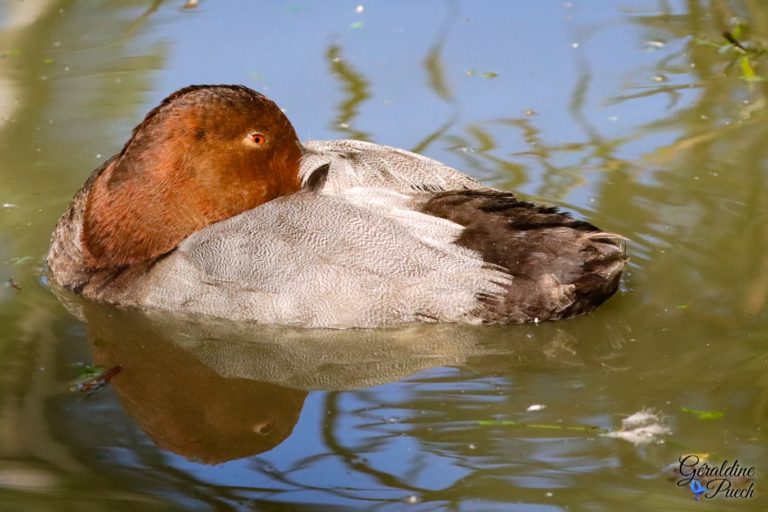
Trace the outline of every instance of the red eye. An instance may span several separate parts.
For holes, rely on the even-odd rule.
[[[253,133],[249,135],[249,138],[251,142],[257,145],[262,145],[266,143],[266,138],[264,134],[260,133]]]

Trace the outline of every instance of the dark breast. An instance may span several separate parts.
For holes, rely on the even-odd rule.
[[[484,309],[482,316],[489,322],[526,322],[570,317],[591,311],[612,295],[617,289],[621,272],[627,259],[622,237],[602,231],[587,222],[576,220],[552,207],[544,207],[516,199],[514,195],[502,192],[468,190],[437,193],[422,206],[422,212],[456,222],[466,228],[456,243],[479,253],[487,264],[496,266],[513,276],[513,283],[507,287],[505,296],[479,296]]]

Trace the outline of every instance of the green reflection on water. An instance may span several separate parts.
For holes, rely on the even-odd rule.
[[[343,60],[340,46],[332,45],[327,48],[326,55],[332,73],[338,77],[344,88],[345,100],[337,107],[340,113],[335,127],[349,138],[368,141],[370,137],[367,133],[353,129],[350,125],[358,115],[358,109],[363,102],[370,97],[368,81]]]

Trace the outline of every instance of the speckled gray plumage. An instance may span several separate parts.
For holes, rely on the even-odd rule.
[[[136,296],[137,302],[143,305],[273,323],[311,327],[367,327],[415,321],[481,322],[474,312],[478,307],[477,293],[499,294],[510,278],[502,272],[488,268],[476,254],[451,243],[453,237],[461,231],[456,226],[442,219],[395,208],[385,211],[384,207],[368,208],[339,197],[303,192],[272,202],[196,233],[183,242],[175,252],[152,269],[149,279]],[[372,202],[380,196],[371,190]]]
[[[306,184],[315,171],[329,164],[327,178],[323,183],[322,190],[327,194],[343,194],[354,188],[381,188],[392,192],[411,193],[422,191],[441,191],[463,189],[486,189],[487,187],[478,181],[438,161],[417,154],[392,147],[354,140],[335,140],[331,141],[310,141],[304,146],[305,152],[299,174],[302,181]]]

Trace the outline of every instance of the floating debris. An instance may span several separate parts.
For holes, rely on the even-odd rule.
[[[3,203],[2,206],[4,208],[10,209],[11,208],[17,208],[18,206],[17,204],[9,203]]]
[[[722,34],[725,39],[735,47],[744,52],[748,52],[748,49],[739,42],[734,36],[734,35],[727,31],[726,31]]]
[[[197,0],[186,0],[186,1],[182,7],[184,9],[194,9],[198,7],[199,5],[199,1]]]
[[[524,115],[527,117],[532,117],[539,114],[534,110],[532,109],[527,109],[524,111]]]
[[[663,420],[660,414],[650,410],[643,410],[633,414],[622,420],[622,426],[620,430],[616,431],[612,431],[602,434],[607,437],[622,439],[636,445],[662,442],[660,436],[671,434],[671,430],[663,424]]]
[[[500,75],[494,71],[479,72],[473,69],[468,69],[466,72],[466,76],[471,77],[479,76],[486,79],[491,79],[496,78]]]
[[[355,9],[355,12],[358,14],[362,14],[364,11],[364,6],[362,5],[357,5]]]
[[[22,290],[20,286],[15,281],[13,278],[9,278],[6,282],[6,286],[12,288],[16,291],[17,294]]]
[[[350,29],[354,30],[358,30],[363,28],[364,24],[362,21],[355,21],[357,22],[353,22],[350,26]]]
[[[665,75],[661,74],[656,74],[651,77],[651,80],[655,82],[661,83],[662,82],[666,82],[668,79]]]
[[[746,81],[756,82],[765,80],[763,77],[758,75],[755,71],[750,61],[749,57],[745,55],[739,58],[739,63],[741,71],[741,75],[740,78]]]
[[[525,428],[547,430],[568,431],[587,432],[591,433],[596,432],[608,435],[609,432],[599,427],[591,425],[574,425],[552,424],[545,424],[527,423],[514,420],[481,420],[477,422],[479,426],[492,427],[500,427]]]
[[[546,408],[546,405],[542,404],[533,404],[529,406],[528,406],[526,410],[527,412],[531,412],[540,411]]]
[[[713,421],[721,419],[724,415],[724,412],[716,410],[702,410],[690,408],[684,406],[680,408],[682,412],[696,416],[697,419],[704,421]]]
[[[650,40],[645,42],[644,49],[649,50],[659,50],[663,48],[664,48],[665,44],[663,41],[657,40]]]
[[[70,391],[85,393],[89,396],[105,386],[109,381],[122,371],[122,367],[118,365],[102,371],[98,367],[90,366],[83,366],[84,371],[84,375],[70,385]],[[95,374],[93,372],[100,372]]]

